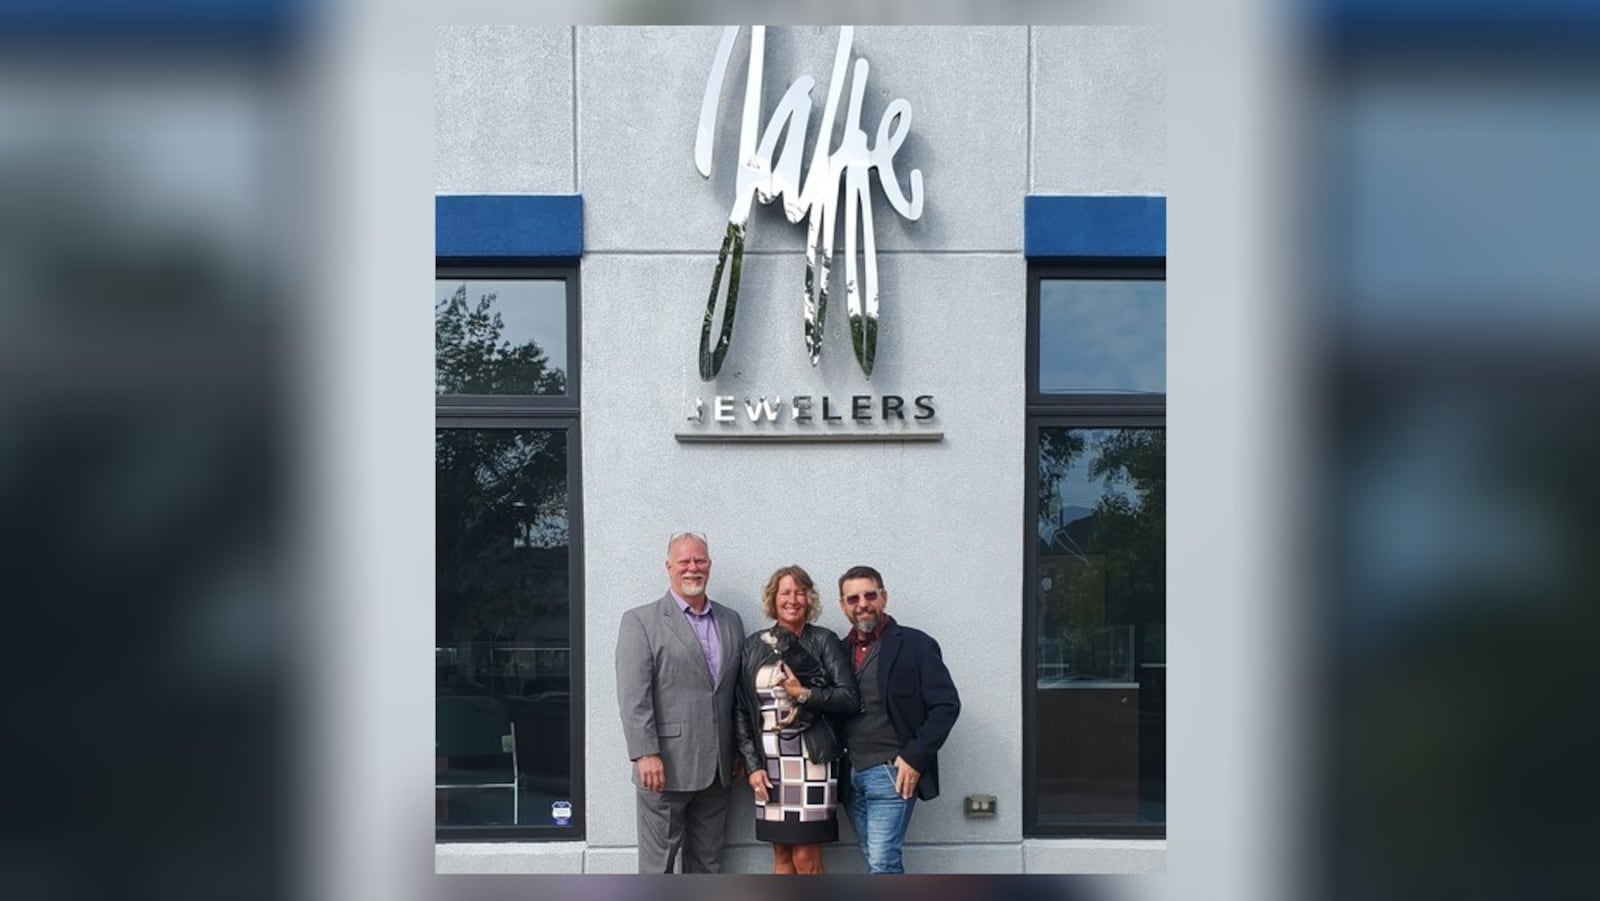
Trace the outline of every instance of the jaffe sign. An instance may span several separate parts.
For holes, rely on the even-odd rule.
[[[925,205],[922,172],[913,168],[908,175],[909,191],[902,190],[894,160],[911,127],[912,109],[907,99],[893,99],[881,114],[873,141],[860,126],[869,62],[851,58],[854,28],[841,27],[819,133],[803,174],[799,163],[808,137],[815,79],[805,74],[792,81],[770,117],[762,124],[761,106],[766,28],[753,25],[739,138],[736,190],[705,309],[699,344],[699,369],[702,380],[715,379],[731,343],[748,223],[754,200],[766,205],[779,200],[790,223],[807,222],[806,269],[802,298],[805,345],[813,366],[820,361],[842,189],[846,303],[853,348],[862,372],[870,378],[875,364],[879,297],[869,172],[878,169],[878,183],[890,207],[907,220],[919,219]],[[926,424],[937,417],[933,397],[853,395],[846,400],[803,394],[739,399],[727,394],[695,399],[690,421],[704,425],[708,407],[712,424],[796,424],[877,423]],[[711,175],[720,93],[741,27],[724,29],[704,90],[694,151],[695,166],[704,178]],[[901,428],[890,431],[842,433],[865,439],[937,439],[941,433]],[[737,439],[729,432],[679,434],[680,440]],[[847,80],[851,89],[841,128],[836,127]],[[818,437],[799,430],[791,433],[766,433],[766,437]],[[721,329],[714,329],[721,298]]]

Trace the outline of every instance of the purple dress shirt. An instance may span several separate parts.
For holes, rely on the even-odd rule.
[[[686,600],[671,590],[672,595],[685,614],[691,627],[697,638],[705,657],[713,685],[717,682],[720,672],[722,648],[720,638],[713,619],[713,609],[708,598],[703,613],[696,613]]]

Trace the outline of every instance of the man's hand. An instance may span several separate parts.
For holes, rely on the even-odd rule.
[[[914,796],[917,784],[920,778],[920,773],[902,758],[898,756],[892,761],[896,767],[895,788],[902,798],[909,800]]]
[[[660,755],[645,755],[635,759],[636,766],[641,785],[648,790],[659,792],[664,789],[664,766]]]
[[[771,785],[767,772],[763,769],[749,773],[748,780],[757,801],[762,803],[766,803]]]

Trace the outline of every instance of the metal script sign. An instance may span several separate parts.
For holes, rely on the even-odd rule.
[[[911,221],[921,217],[924,196],[921,170],[909,171],[909,197],[901,188],[893,160],[911,128],[911,105],[904,99],[893,100],[884,111],[871,144],[859,123],[870,64],[857,58],[849,76],[850,98],[837,144],[831,147],[854,36],[852,26],[841,27],[820,130],[802,180],[800,157],[808,137],[814,79],[806,74],[792,81],[769,120],[760,124],[765,27],[752,25],[746,87],[739,138],[737,187],[710,291],[698,347],[701,379],[710,381],[718,373],[731,341],[746,233],[753,199],[767,205],[780,198],[789,222],[807,221],[806,268],[803,297],[806,347],[814,366],[819,360],[829,292],[841,187],[843,194],[846,305],[855,356],[864,373],[870,377],[875,359],[878,307],[877,267],[868,174],[874,167],[885,198],[898,214]],[[702,176],[710,178],[719,96],[740,26],[724,29],[703,97],[695,147],[695,164]],[[712,331],[724,274],[728,280],[720,331],[713,345]],[[858,278],[858,229],[865,278]]]

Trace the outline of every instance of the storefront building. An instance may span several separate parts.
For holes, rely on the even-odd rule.
[[[1165,869],[1165,42],[1159,28],[652,28],[460,27],[436,34],[437,871],[442,872],[633,873],[635,807],[617,707],[614,656],[621,613],[664,593],[667,536],[684,528],[706,533],[714,563],[708,593],[760,628],[760,587],[778,565],[804,565],[823,591],[823,625],[842,631],[835,581],[852,564],[883,572],[894,617],[937,638],[964,705],[940,760],[942,796],[917,805],[906,848],[907,871],[977,873],[1149,872]],[[770,869],[769,847],[754,840],[749,789],[737,787],[730,813],[728,869],[753,874]],[[830,872],[863,871],[847,822],[825,854]],[[807,269],[811,241],[834,265]]]

